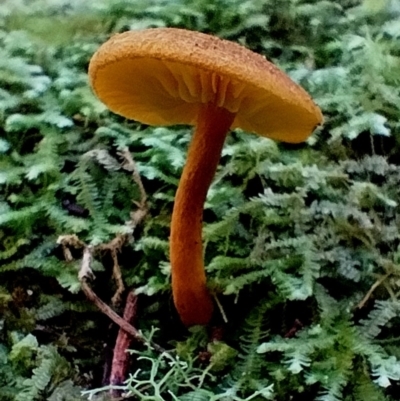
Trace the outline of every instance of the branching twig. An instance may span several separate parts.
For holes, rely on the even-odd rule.
[[[110,377],[110,384],[114,385],[119,384],[126,380],[127,370],[129,363],[129,356],[126,352],[132,341],[134,339],[141,343],[146,344],[162,354],[166,352],[163,348],[144,337],[132,324],[136,316],[137,298],[133,292],[128,293],[123,319],[95,294],[88,282],[91,279],[95,279],[91,267],[94,252],[105,251],[110,252],[113,262],[113,277],[117,285],[117,289],[112,299],[113,305],[119,303],[122,295],[125,290],[120,267],[118,260],[118,254],[121,250],[123,245],[127,242],[130,236],[126,234],[119,234],[107,244],[101,244],[95,247],[88,246],[75,235],[65,235],[58,238],[57,242],[62,245],[64,256],[67,261],[72,261],[73,257],[70,248],[83,249],[82,261],[78,276],[81,283],[81,287],[88,299],[92,302],[115,323],[120,327],[115,346]],[[126,148],[120,153],[124,160],[122,167],[127,170],[132,172],[132,178],[139,188],[140,194],[140,202],[132,201],[138,208],[130,213],[130,220],[126,223],[129,227],[132,234],[136,227],[142,223],[148,212],[147,196],[136,165],[128,148]],[[111,396],[117,396],[117,393],[112,392]]]
[[[131,153],[128,148],[124,148],[120,154],[124,160],[122,167],[126,170],[132,172],[132,177],[139,189],[141,197],[139,202],[133,200],[138,209],[130,213],[131,220],[127,223],[133,231],[138,225],[142,223],[148,212],[147,197],[140,175]],[[93,248],[90,253],[86,253],[86,257],[90,257],[96,251],[102,251],[106,250],[110,253],[113,260],[113,277],[117,285],[117,289],[112,299],[113,306],[118,304],[125,289],[120,268],[118,261],[118,253],[121,249],[128,239],[128,235],[123,234],[119,234],[107,244],[101,244]],[[58,238],[57,243],[62,244],[64,256],[66,261],[72,261],[73,257],[69,248],[72,247],[77,249],[81,248],[86,249],[88,246],[75,235],[63,235]],[[84,276],[94,278],[94,275],[92,271],[80,269],[80,273]],[[82,266],[90,266],[90,261],[83,261]],[[83,256],[85,259],[85,252]]]
[[[102,312],[107,315],[110,319],[126,332],[138,341],[143,344],[147,344],[148,342],[138,330],[137,330],[129,323],[122,318],[115,312],[95,294],[87,282],[87,281],[84,277],[81,282],[83,292],[84,292],[88,299],[94,303],[100,310]],[[165,352],[165,350],[161,347],[156,344],[150,343],[152,348],[159,352]]]
[[[92,248],[87,246],[84,249],[81,267],[78,274],[81,284],[82,289],[86,296],[91,301],[105,314],[115,323],[127,333],[141,343],[148,344],[148,342],[139,331],[128,322],[122,318],[115,312],[94,293],[87,281],[93,274],[90,265],[92,258]],[[159,352],[166,352],[163,348],[154,343],[150,343],[152,348]]]

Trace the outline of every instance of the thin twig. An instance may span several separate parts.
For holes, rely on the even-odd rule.
[[[390,283],[388,281],[384,281],[382,284],[385,288],[389,294],[393,302],[396,302],[398,300],[398,296],[395,293],[391,287]]]
[[[84,278],[81,282],[82,289],[85,294],[89,300],[93,302],[100,310],[102,312],[108,316],[111,320],[137,340],[143,343],[145,340],[139,332],[132,326],[128,323],[115,312],[95,294]]]
[[[122,318],[115,312],[104,302],[96,295],[89,285],[87,279],[93,274],[90,265],[92,259],[90,247],[85,247],[82,262],[79,274],[81,285],[83,291],[89,300],[93,302],[100,310],[102,312],[107,315],[110,319],[134,338],[138,341],[142,343],[147,344],[148,342],[139,331],[135,328],[128,322]],[[165,350],[156,344],[150,343],[151,347],[160,352],[164,352]],[[85,275],[86,272],[89,275]]]
[[[111,251],[111,255],[113,260],[113,277],[117,284],[117,289],[114,295],[111,300],[111,301],[113,305],[117,305],[121,303],[121,297],[123,293],[125,290],[125,286],[122,277],[121,269],[118,262],[117,253],[117,249],[116,251],[115,249]]]
[[[117,286],[117,290],[113,296],[111,301],[113,305],[117,305],[121,303],[121,297],[125,289],[122,277],[121,269],[118,262],[118,258],[117,254],[120,252],[122,247],[127,240],[127,235],[118,235],[112,240],[106,244],[102,244],[98,246],[98,250],[105,250],[109,251],[113,260],[113,277],[116,282]]]
[[[142,207],[144,207],[146,202],[147,202],[147,195],[145,190],[138,170],[131,153],[128,148],[124,148],[120,154],[124,159],[125,163],[123,164],[123,168],[127,170],[132,172],[132,177],[134,181],[138,186],[140,191],[141,196],[141,200],[140,203]]]
[[[131,212],[131,219],[130,224],[133,229],[143,221],[146,216],[148,212],[147,195],[136,164],[133,158],[131,153],[128,148],[124,148],[119,154],[124,158],[123,168],[131,172],[133,181],[137,184],[140,192],[141,198],[139,202],[133,200],[133,203],[138,207],[137,211]]]
[[[122,318],[115,312],[96,295],[88,284],[85,278],[81,282],[82,289],[85,294],[88,298],[91,301],[105,314],[115,323],[139,342],[144,344],[148,344],[148,341],[144,338],[140,332]],[[150,343],[152,348],[159,352],[165,352],[165,350],[161,347],[156,344]]]
[[[213,293],[213,297],[215,301],[222,316],[224,322],[227,323],[228,323],[228,319],[222,305],[219,300],[218,297],[214,294]]]
[[[371,287],[367,293],[357,306],[360,309],[364,307],[367,301],[368,301],[372,294],[378,286],[380,286],[391,274],[392,273],[387,273],[379,278]]]

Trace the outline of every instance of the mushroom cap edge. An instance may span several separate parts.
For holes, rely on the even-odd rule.
[[[113,36],[99,48],[90,61],[89,74],[91,84],[96,94],[113,112],[150,125],[196,124],[197,115],[202,104],[212,102],[237,114],[231,128],[238,128],[277,140],[296,143],[305,140],[323,120],[322,113],[305,90],[295,83],[282,71],[262,56],[249,50],[241,45],[206,34],[177,28],[153,28],[139,31],[130,31]]]

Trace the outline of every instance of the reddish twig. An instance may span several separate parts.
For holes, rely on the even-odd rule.
[[[126,380],[130,361],[130,355],[126,352],[132,343],[133,337],[120,327],[115,344],[110,377],[110,385],[121,385]],[[131,290],[127,297],[123,316],[123,320],[133,325],[136,319],[137,307],[137,296]],[[111,390],[111,397],[120,396],[120,390]]]

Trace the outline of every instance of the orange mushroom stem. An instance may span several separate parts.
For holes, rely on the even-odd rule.
[[[201,107],[198,117],[197,124],[188,152],[187,161],[183,171],[175,199],[171,225],[170,250],[170,257],[172,273],[172,285],[174,302],[182,321],[186,326],[207,324],[211,317],[213,309],[212,298],[206,286],[206,278],[203,258],[202,235],[203,206],[206,198],[207,192],[216,171],[225,139],[236,115],[226,110],[210,103]]]

